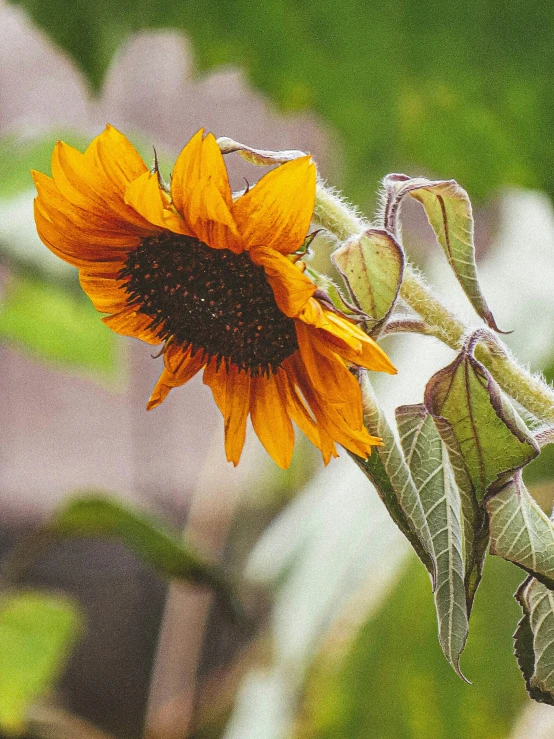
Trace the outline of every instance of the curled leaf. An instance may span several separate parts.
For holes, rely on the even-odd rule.
[[[402,199],[407,195],[419,201],[422,205],[439,244],[442,248],[457,279],[477,314],[495,331],[500,331],[483,295],[478,281],[474,241],[474,224],[471,203],[467,193],[455,180],[432,181],[424,178],[411,178],[405,175],[388,175],[384,181],[386,196],[384,217],[386,227],[394,233],[397,227],[396,223]]]
[[[222,154],[237,153],[245,160],[255,165],[261,166],[265,166],[284,163],[301,157],[306,156],[306,152],[298,150],[290,150],[276,151],[257,149],[250,147],[235,141],[227,137],[221,137],[216,140]]]
[[[345,280],[353,300],[368,317],[367,324],[370,331],[374,334],[383,325],[394,307],[402,279],[405,259],[402,248],[396,240],[388,231],[381,229],[368,229],[363,233],[349,240],[332,254],[333,262]]]

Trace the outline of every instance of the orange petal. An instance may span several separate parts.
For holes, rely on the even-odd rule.
[[[125,282],[120,280],[92,275],[86,272],[81,271],[79,276],[81,285],[83,289],[92,301],[95,308],[102,313],[119,313],[129,307],[128,303],[129,297],[125,289]]]
[[[160,405],[167,396],[172,388],[184,385],[187,382],[203,367],[205,363],[202,350],[193,354],[190,347],[186,348],[181,347],[170,344],[167,348],[164,357],[165,367],[158,381],[146,406],[148,411]]]
[[[85,159],[102,174],[110,208],[122,219],[137,228],[150,233],[155,233],[159,230],[124,202],[124,196],[127,186],[135,179],[147,171],[147,167],[129,141],[120,132],[108,125],[103,132],[93,140],[85,153]]]
[[[217,371],[216,366],[216,360],[212,358],[204,373],[204,382],[210,386],[216,403],[224,416],[225,436],[225,447],[227,459],[236,466],[240,459],[245,440],[246,424],[250,407],[250,375],[243,371],[239,371],[237,365],[231,364],[228,369],[223,363]]]
[[[51,165],[53,178],[63,197],[74,205],[87,211],[113,218],[114,213],[109,205],[110,193],[105,191],[106,187],[105,179],[92,163],[87,161],[82,153],[61,141],[58,141],[54,148]]]
[[[61,230],[59,225],[54,225],[45,212],[40,201],[36,199],[34,205],[34,214],[38,235],[46,246],[57,256],[68,263],[76,267],[99,271],[115,276],[123,266],[128,249],[120,249],[104,248],[96,246],[93,248],[67,233],[69,229]],[[134,247],[132,241],[128,248]]]
[[[263,446],[276,463],[283,469],[288,468],[292,458],[294,443],[294,431],[286,407],[286,397],[281,389],[282,383],[278,383],[275,375],[266,378],[259,376],[251,379],[251,403],[250,408],[253,427]],[[284,370],[278,370],[282,375]]]
[[[317,300],[311,299],[297,317],[302,322],[315,328],[311,335],[317,338],[333,351],[349,361],[372,370],[383,371],[395,374],[396,370],[385,353],[374,340],[355,324],[346,318],[321,306]]]
[[[112,331],[119,334],[133,337],[154,345],[159,344],[163,341],[151,327],[152,318],[138,312],[134,307],[127,307],[119,312],[101,319]]]
[[[322,453],[324,464],[327,465],[332,457],[336,457],[337,453],[335,445],[328,433],[320,426],[318,426],[310,414],[294,383],[294,378],[291,374],[288,365],[284,372],[278,375],[276,379],[285,398],[287,413],[306,436]]]
[[[232,194],[223,157],[213,134],[209,134],[203,139],[204,130],[200,129],[189,141],[181,152],[175,164],[171,182],[171,194],[174,205],[185,217],[189,201],[197,186],[211,180],[229,209],[232,205]]]
[[[284,164],[266,174],[260,181],[234,203],[233,214],[247,247],[264,245],[285,254],[293,253],[301,246],[307,234],[314,211],[316,183],[316,169],[309,155]]]
[[[314,331],[298,320],[295,323],[298,342],[303,364],[312,384],[317,392],[329,398],[331,402],[338,404],[344,402],[344,398],[351,387],[359,388],[357,381],[348,370],[342,360],[322,343],[318,341]],[[361,401],[357,418],[357,422],[361,422]]]
[[[301,312],[317,289],[316,285],[294,264],[288,259],[272,249],[265,247],[255,247],[250,250],[249,254],[254,263],[263,266],[268,281],[272,288],[279,309],[290,318],[296,316]]]
[[[315,416],[317,423],[325,429],[332,439],[354,453],[365,458],[370,453],[372,445],[381,443],[380,439],[370,436],[362,423],[356,423],[354,417],[358,416],[357,409],[352,413],[345,413],[345,410],[353,407],[361,409],[361,391],[358,383],[344,387],[343,399],[341,403],[334,402],[317,391],[314,387],[298,352],[286,361],[294,367],[295,376],[300,389]]]

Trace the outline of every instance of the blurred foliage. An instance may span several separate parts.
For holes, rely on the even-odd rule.
[[[37,278],[15,275],[9,284],[0,308],[0,338],[31,351],[44,358],[97,373],[108,379],[114,376],[117,368],[116,355],[116,342],[113,334],[99,319],[99,315],[89,301],[78,294],[72,294],[59,285]]]
[[[0,728],[10,735],[21,735],[24,731],[26,710],[35,699],[49,690],[57,677],[81,629],[81,617],[72,602],[65,597],[29,592],[4,596],[0,602]]]
[[[512,635],[520,614],[512,594],[521,580],[521,572],[498,559],[488,557],[482,584],[472,615],[472,631],[462,663],[464,672],[473,682],[472,686],[465,685],[453,672],[438,647],[431,599],[428,594],[428,576],[418,562],[412,560],[383,608],[360,629],[342,661],[337,657],[345,652],[338,633],[338,643],[330,640],[312,671],[295,739],[366,739],[372,737],[389,739],[505,739],[526,698],[523,684],[512,651]]]
[[[116,539],[130,549],[133,553],[156,569],[159,574],[169,578],[177,578],[227,591],[227,584],[220,568],[198,552],[191,542],[186,541],[176,532],[169,531],[159,522],[103,494],[99,493],[73,497],[55,514],[45,530],[48,537],[108,537]]]
[[[550,135],[554,121],[554,95],[548,70],[554,65],[551,31],[554,24],[554,4],[497,0],[448,0],[442,3],[414,0],[394,4],[384,1],[347,0],[339,6],[332,0],[305,0],[300,4],[285,0],[219,2],[209,0],[200,6],[191,0],[157,3],[146,0],[78,0],[11,0],[24,7],[61,47],[68,51],[97,90],[115,51],[136,30],[161,27],[183,29],[193,38],[199,69],[230,63],[244,67],[251,82],[286,110],[313,109],[338,131],[346,153],[346,191],[362,203],[385,172],[424,166],[426,173],[455,178],[476,197],[482,197],[498,186],[508,184],[538,187],[554,194],[554,146]]]

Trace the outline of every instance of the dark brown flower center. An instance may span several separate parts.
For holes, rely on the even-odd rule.
[[[255,265],[246,253],[236,254],[227,250],[214,250],[195,238],[169,233],[144,239],[138,247],[130,252],[119,277],[128,279],[129,304],[152,319],[152,327],[163,340],[172,336],[180,346],[192,346],[193,351],[203,350],[207,358],[217,357],[224,362],[231,362],[253,375],[271,373],[298,348],[294,322],[280,311],[262,267]]]

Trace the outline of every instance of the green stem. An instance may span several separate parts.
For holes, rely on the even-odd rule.
[[[475,357],[489,370],[502,389],[537,418],[554,424],[554,389],[540,377],[532,374],[515,360],[507,348],[495,337],[497,348],[483,342],[478,342],[475,348]],[[450,312],[431,291],[418,271],[408,263],[405,269],[399,296],[423,319],[428,329],[425,333],[434,336],[455,351],[461,351],[466,337],[473,331]],[[319,183],[317,189],[314,219],[317,223],[331,232],[341,241],[352,238],[371,225],[332,190]]]

